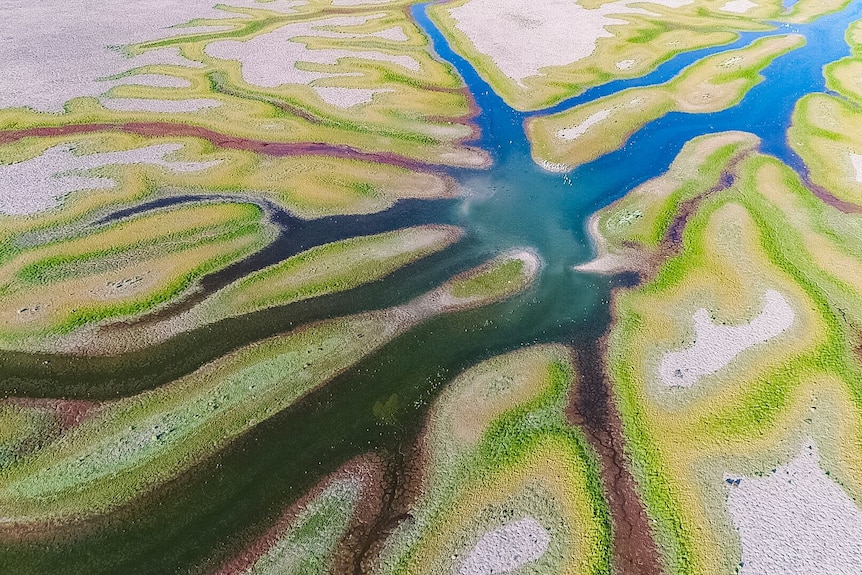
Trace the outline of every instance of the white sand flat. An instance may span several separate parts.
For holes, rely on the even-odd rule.
[[[695,343],[682,350],[665,353],[659,368],[660,379],[663,384],[670,387],[690,387],[702,377],[716,372],[724,367],[739,354],[782,333],[792,325],[795,317],[794,311],[787,300],[776,290],[769,290],[765,293],[763,310],[748,323],[734,326],[717,325],[713,323],[706,309],[698,309],[693,316],[695,332]]]
[[[187,79],[179,77],[160,74],[136,74],[134,75],[126,76],[112,80],[106,80],[106,82],[115,85],[123,85],[146,86],[168,88],[187,88],[192,86],[191,82]]]
[[[594,113],[588,117],[579,125],[563,129],[557,131],[556,136],[564,140],[569,141],[575,140],[583,135],[591,128],[595,125],[610,117],[613,112],[609,109],[603,109]]]
[[[324,37],[343,36],[330,30],[319,30],[323,27],[360,25],[379,15],[336,17],[310,22],[293,23],[246,41],[225,40],[212,42],[205,49],[207,54],[215,58],[240,61],[243,79],[250,84],[263,87],[274,87],[286,84],[307,84],[322,78],[355,75],[347,73],[315,71],[297,68],[298,63],[334,65],[342,58],[356,58],[395,64],[418,73],[422,67],[416,59],[408,55],[397,55],[376,51],[359,51],[332,49],[310,49],[299,39],[317,36]],[[343,37],[357,37],[355,33]]]
[[[661,0],[642,2],[627,0],[606,3],[594,9],[585,8],[573,0],[547,0],[540,2],[524,2],[520,0],[472,0],[449,11],[458,29],[467,36],[477,50],[491,58],[503,74],[522,86],[525,79],[540,75],[542,68],[567,65],[593,54],[598,39],[613,37],[606,26],[625,23],[612,15],[629,14],[647,14],[649,4],[675,8],[689,4],[694,0]],[[530,50],[524,50],[523,46],[530,46]]]
[[[86,189],[110,189],[116,185],[111,178],[88,176],[85,171],[103,166],[129,164],[148,164],[160,166],[174,172],[191,172],[204,170],[220,163],[219,161],[201,162],[166,161],[165,157],[181,149],[182,144],[161,144],[125,151],[79,155],[74,154],[74,147],[69,145],[59,145],[48,149],[41,155],[22,162],[0,166],[0,213],[12,215],[26,215],[49,209],[58,205],[67,194]]]
[[[532,518],[526,517],[489,532],[482,536],[459,569],[459,575],[494,575],[512,572],[516,569],[541,558],[547,550],[551,540],[550,535],[544,527]]]
[[[850,157],[850,161],[855,173],[855,182],[862,182],[862,155],[851,153],[849,157]]]
[[[841,487],[821,469],[816,447],[809,439],[795,459],[765,477],[725,477],[729,487],[727,507],[740,537],[742,548],[741,575],[850,575],[862,572],[862,511]]]
[[[323,101],[330,105],[344,109],[363,104],[370,103],[373,99],[374,94],[389,92],[393,90],[381,89],[368,89],[335,87],[314,87],[314,90]]]
[[[62,112],[64,103],[75,97],[99,95],[105,91],[105,84],[97,79],[114,76],[148,64],[202,66],[180,56],[176,48],[156,49],[130,58],[120,47],[138,43],[200,32],[211,32],[225,26],[181,26],[195,19],[244,18],[248,16],[217,9],[216,5],[263,8],[285,13],[292,12],[294,7],[305,2],[283,0],[261,3],[254,0],[185,0],[181,2],[169,0],[100,0],[96,10],[91,3],[78,0],[5,0],[2,4],[3,16],[0,20],[0,67],[3,71],[3,88],[0,92],[0,108],[26,106],[44,112]]]
[[[138,98],[123,98],[101,97],[100,102],[106,108],[117,111],[136,111],[166,113],[188,113],[221,106],[219,100],[203,98],[173,100]]]
[[[736,13],[745,13],[758,6],[756,3],[750,0],[732,0],[720,7],[721,11]]]

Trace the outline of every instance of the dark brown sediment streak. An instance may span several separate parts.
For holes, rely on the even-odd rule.
[[[274,157],[305,156],[322,155],[389,165],[417,171],[438,168],[438,165],[429,163],[388,152],[369,152],[346,145],[317,142],[270,142],[223,134],[206,128],[184,124],[167,122],[130,122],[117,124],[107,123],[81,124],[0,131],[0,145],[12,143],[27,137],[51,137],[84,134],[107,131],[122,132],[151,137],[192,137],[204,139],[218,147],[252,152]]]
[[[275,524],[238,554],[224,563],[213,575],[235,575],[247,571],[271,549],[276,545],[304,509],[317,497],[336,481],[342,478],[356,478],[361,484],[359,501],[351,519],[346,535],[339,543],[333,559],[332,573],[348,573],[342,567],[344,556],[351,556],[350,549],[356,545],[357,536],[366,532],[368,527],[381,512],[386,494],[384,462],[375,455],[367,455],[355,459],[319,483],[289,507]]]
[[[621,419],[613,400],[610,381],[605,369],[606,339],[602,339],[577,350],[578,384],[571,395],[567,411],[567,417],[570,423],[578,426],[585,434],[600,460],[602,481],[613,524],[613,552],[615,573],[622,575],[660,575],[663,571],[660,556],[652,534],[647,513],[639,497],[635,481],[628,468]]]
[[[348,540],[350,544],[342,547],[341,553],[337,556],[331,573],[338,574],[366,575],[374,572],[380,554],[387,539],[399,525],[412,520],[411,508],[421,492],[422,480],[427,458],[422,439],[404,452],[404,441],[401,442],[393,453],[389,454],[385,470],[384,492],[377,516],[370,521],[362,525],[362,529],[350,534]]]

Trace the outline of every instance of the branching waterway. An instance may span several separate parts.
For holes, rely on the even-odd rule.
[[[412,330],[292,407],[260,425],[190,473],[107,518],[95,519],[91,528],[59,526],[51,541],[10,543],[0,553],[0,565],[18,565],[20,573],[168,573],[209,570],[240,550],[308,489],[352,458],[374,450],[399,465],[414,443],[424,412],[439,390],[460,371],[488,357],[539,342],[564,342],[579,350],[580,361],[588,363],[609,323],[612,288],[633,281],[627,277],[606,278],[577,272],[572,268],[593,256],[585,224],[590,215],[644,181],[663,173],[686,142],[699,135],[730,130],[750,131],[761,138],[763,152],[775,155],[805,176],[801,160],[790,150],[785,137],[796,101],[807,93],[826,90],[821,67],[850,53],[841,38],[849,23],[862,17],[862,2],[854,2],[849,8],[804,26],[777,24],[774,31],[743,34],[734,44],[680,55],[643,78],[607,83],[541,112],[521,113],[507,106],[466,60],[456,54],[426,15],[427,4],[413,7],[412,16],[431,39],[435,52],[461,74],[478,107],[479,138],[470,144],[489,150],[495,163],[487,170],[449,169],[465,196],[459,200],[401,203],[385,214],[325,220],[294,231],[282,253],[267,252],[266,263],[282,259],[303,248],[350,235],[373,233],[420,223],[451,223],[465,228],[466,238],[450,249],[401,270],[385,280],[344,293],[227,320],[135,354],[101,359],[5,354],[0,358],[7,392],[38,396],[66,388],[68,398],[97,399],[130,394],[166,383],[231,350],[310,321],[402,303],[495,254],[516,246],[533,248],[545,263],[535,285],[518,297],[480,309],[441,317]],[[762,74],[766,77],[735,107],[711,115],[671,113],[645,126],[621,149],[567,174],[548,173],[532,162],[523,124],[530,115],[554,113],[626,88],[661,83],[703,56],[747,44],[759,37],[786,33],[803,34],[807,45],[776,59]],[[382,402],[394,407],[394,417],[381,422],[373,407]],[[396,469],[392,481],[410,480]],[[295,219],[283,219],[283,228],[298,225]],[[586,424],[597,414],[580,413]]]

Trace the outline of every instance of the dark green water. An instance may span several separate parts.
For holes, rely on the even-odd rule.
[[[315,319],[399,304],[498,252],[514,246],[528,246],[539,252],[546,263],[536,284],[519,297],[478,310],[445,316],[412,330],[304,400],[246,434],[218,456],[105,521],[59,529],[53,539],[5,545],[0,551],[0,573],[162,574],[206,571],[240,550],[249,539],[262,532],[295,498],[352,457],[372,451],[387,455],[411,445],[426,408],[443,384],[464,368],[490,356],[538,342],[565,342],[579,348],[589,347],[607,329],[610,289],[625,278],[601,278],[575,272],[571,267],[592,255],[584,226],[589,215],[647,179],[662,173],[685,142],[701,134],[734,129],[754,132],[763,139],[763,149],[801,170],[801,163],[786,145],[785,133],[795,101],[807,92],[823,90],[822,65],[849,54],[842,32],[862,11],[858,2],[840,14],[820,18],[816,23],[767,33],[801,32],[809,45],[779,59],[765,71],[766,81],[754,88],[739,106],[725,112],[703,115],[671,114],[646,126],[622,149],[568,174],[548,174],[532,163],[522,125],[526,115],[513,111],[497,97],[466,62],[451,51],[424,14],[424,5],[413,8],[413,15],[430,36],[439,55],[456,67],[473,93],[480,110],[481,145],[493,154],[496,164],[488,171],[450,170],[469,193],[463,201],[434,202],[401,211],[382,228],[393,228],[431,221],[461,225],[468,237],[453,248],[409,267],[380,282],[350,292],[221,322],[141,353],[97,362],[82,362],[74,358],[53,358],[47,367],[41,357],[10,353],[0,359],[3,389],[25,395],[91,397],[126,395],[165,383],[234,348]],[[690,62],[722,48],[681,55],[644,78],[601,86],[554,108],[561,109],[627,87],[665,81]],[[398,423],[382,424],[373,415],[374,403],[398,396]],[[766,34],[746,34],[734,47]]]

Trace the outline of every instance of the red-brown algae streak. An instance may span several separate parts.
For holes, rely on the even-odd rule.
[[[41,409],[51,413],[55,416],[62,430],[66,431],[80,424],[91,415],[101,404],[97,402],[82,400],[33,398],[27,397],[10,397],[6,400],[9,404],[28,408]]]
[[[119,124],[102,123],[30,128],[19,130],[0,131],[0,145],[12,143],[27,137],[53,137],[109,131],[116,131],[151,137],[193,137],[206,140],[218,147],[253,152],[273,157],[325,155],[343,159],[350,159],[385,164],[412,170],[425,170],[436,165],[412,159],[394,153],[368,152],[345,145],[339,145],[320,142],[270,142],[227,135],[201,127],[169,122],[132,122]]]

